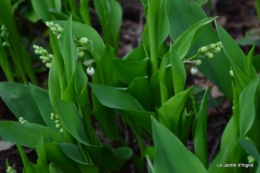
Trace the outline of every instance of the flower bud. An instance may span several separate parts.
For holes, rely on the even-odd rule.
[[[54,22],[49,22],[49,25],[50,27],[54,26]]]
[[[53,31],[57,31],[57,28],[55,27],[51,27],[52,32]]]
[[[233,77],[234,75],[232,68],[231,70],[229,70],[230,75]]]
[[[51,63],[47,63],[44,65],[48,68],[52,67],[51,66]]]
[[[78,56],[80,57],[78,58],[83,58],[84,56],[84,52],[83,51],[79,51]]]
[[[53,113],[51,113],[51,119],[54,120],[55,118],[55,114]]]
[[[215,57],[214,56],[212,52],[208,52],[204,55],[211,59],[211,58]]]
[[[215,47],[213,51],[216,52],[220,52],[221,51],[221,47]]]
[[[195,75],[197,72],[198,71],[196,67],[192,67],[190,70],[190,73],[193,75]]]
[[[206,53],[208,51],[208,47],[206,46],[204,46],[200,48],[199,51],[201,53]]]
[[[6,42],[3,42],[2,45],[5,46],[10,46],[10,44]]]
[[[56,124],[56,128],[59,128],[61,125],[62,124],[58,123]]]
[[[93,67],[88,67],[87,70],[87,74],[91,76],[95,74],[95,71]]]
[[[60,133],[63,133],[63,128],[61,128],[60,131]]]
[[[217,45],[213,43],[214,44],[210,44],[209,47],[211,49],[213,49],[217,47]]]
[[[89,40],[89,39],[85,37],[81,37],[83,38],[80,38],[79,42],[83,44],[86,44]]]
[[[48,56],[51,60],[55,57],[54,56],[53,54],[49,54]]]
[[[219,47],[223,47],[223,46],[222,42],[218,42],[215,44]]]
[[[198,66],[203,62],[201,60],[197,60],[195,64],[197,66]]]

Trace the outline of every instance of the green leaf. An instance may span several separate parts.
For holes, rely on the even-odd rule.
[[[192,87],[188,89],[179,93],[172,97],[163,104],[159,109],[160,112],[162,112],[161,116],[167,116],[165,117],[159,117],[160,122],[162,118],[163,119],[167,119],[170,122],[171,126],[171,128],[170,128],[172,131],[176,136],[180,135],[181,129],[182,128],[180,123],[182,118],[180,117],[184,114],[183,113],[187,99],[189,98],[189,95],[192,89]]]
[[[255,45],[254,45],[249,52],[247,56],[246,67],[246,73],[248,77],[249,75],[249,78],[253,79],[257,74],[256,70],[253,68],[253,61],[255,49]]]
[[[17,118],[22,117],[31,123],[35,123],[43,125],[45,125],[44,120],[42,119],[40,111],[30,91],[30,87],[29,86],[17,83],[13,83],[4,82],[0,83],[0,95],[8,107]],[[36,100],[39,101],[41,100]]]
[[[132,96],[126,92],[122,90],[113,87],[97,84],[93,83],[89,83],[90,86],[94,92],[100,103],[107,107],[116,109],[135,110],[144,111],[144,109],[138,101]]]
[[[209,17],[211,18],[206,18],[199,21],[190,27],[184,32],[174,41],[173,46],[173,47],[176,51],[179,57],[179,58],[183,59],[187,54],[190,48],[196,40],[204,27],[208,24],[215,20],[218,17]],[[173,40],[173,37],[172,38]]]
[[[257,93],[257,87],[259,87],[259,74],[243,91],[240,95],[239,98],[239,105],[240,113],[239,118],[240,136],[243,137],[245,136],[252,126],[255,119],[255,97]]]
[[[168,17],[170,22],[170,35],[173,40],[175,40],[186,30],[193,25],[199,21],[206,18],[204,10],[194,1],[189,1],[183,0],[185,1],[169,1],[170,12]],[[203,59],[202,64],[198,67],[200,71],[208,78],[217,85],[220,90],[232,101],[232,89],[230,81],[233,80],[229,74],[230,67],[228,59],[222,51],[221,53],[215,54],[213,59]],[[192,56],[197,53],[197,50],[201,47],[209,44],[218,42],[219,40],[218,36],[215,31],[210,25],[206,25],[196,40],[188,53],[189,56]],[[182,42],[186,44],[186,40],[179,40]]]
[[[49,9],[55,8],[54,5],[51,0],[42,1],[32,0],[31,0],[34,11],[40,18],[46,21],[51,20],[53,19],[52,15],[48,12],[48,8]]]
[[[166,57],[170,59],[171,68],[172,74],[173,83],[174,87],[174,93],[177,94],[182,91],[183,91],[185,85],[186,79],[186,73],[185,68],[181,59],[178,55],[174,48],[172,44],[169,52],[171,52]]]
[[[155,113],[150,112],[146,112],[139,102],[131,95],[127,93],[128,92],[113,87],[102,85],[91,83],[89,83],[89,84],[98,100],[101,104],[109,108],[116,109],[119,114],[123,116],[131,117],[135,122],[143,126],[150,134],[151,131],[151,127],[149,117]],[[108,110],[105,111],[104,109],[101,110],[94,107],[95,113],[105,116],[107,112],[108,114]],[[101,120],[102,117],[100,117],[100,121],[104,123],[106,123]],[[110,128],[107,127],[107,130],[111,130]],[[106,93],[105,95],[103,94]]]
[[[58,108],[57,113],[58,114],[61,121],[62,126],[64,126],[67,131],[77,140],[84,144],[86,144],[88,143],[88,139],[86,137],[85,133],[85,129],[82,118],[79,113],[76,107],[73,103],[66,102],[62,100],[56,99],[57,107]]]
[[[238,139],[237,139],[240,144],[246,151],[249,155],[253,157],[258,164],[259,164],[260,160],[260,156],[258,150],[255,145],[254,142],[248,139],[244,139],[240,138]]]
[[[59,144],[59,146],[62,152],[68,157],[74,161],[80,164],[84,165],[88,165],[89,169],[94,169],[95,166],[90,162],[92,161],[87,162],[83,159],[82,154],[79,147],[78,145],[66,143],[63,143]],[[87,154],[87,151],[82,151],[82,152],[86,152]]]
[[[39,110],[40,114],[43,119],[45,123],[48,127],[52,127],[57,130],[59,129],[55,128],[55,124],[53,120],[51,120],[50,115],[50,114],[54,112],[53,108],[51,104],[49,96],[49,92],[48,91],[41,88],[37,87],[33,85],[29,85],[29,87],[32,97],[33,97],[36,104]]]
[[[60,51],[63,58],[64,67],[67,81],[69,81],[73,74],[75,70],[76,66],[77,54],[77,50],[73,40],[72,27],[72,17],[70,17],[64,27],[64,29],[60,37],[59,41]]]
[[[145,110],[150,111],[152,110],[151,103],[151,87],[149,83],[149,79],[146,77],[138,77],[133,80],[133,81],[125,91],[134,97],[135,97]]]
[[[74,162],[70,159],[60,150],[59,145],[58,143],[54,142],[52,143],[45,144],[45,148],[47,157],[50,161],[54,163],[54,165],[58,167],[59,170],[65,173],[81,173],[75,162]]]
[[[127,160],[131,157],[133,153],[131,149],[127,147],[123,147],[115,149],[113,149],[105,145],[102,155],[102,156],[104,160],[104,166],[108,171],[113,172],[114,172],[123,166]]]
[[[51,142],[55,141],[60,142],[62,141],[61,135],[53,129],[51,128],[36,124],[32,123],[26,124],[20,124],[22,123],[7,121],[9,122],[0,122],[0,135],[3,139],[12,143],[16,143],[22,146],[31,147],[36,147],[40,137],[42,136],[44,140],[45,143]]]
[[[44,140],[43,136],[41,136],[37,144],[36,150],[38,158],[37,160],[37,164],[39,168],[42,172],[44,172],[48,173],[49,171],[47,161],[46,153],[44,145]]]
[[[185,173],[192,172],[205,173],[207,172],[202,163],[183,145],[179,139],[161,124],[157,122],[153,117],[152,119],[153,135],[155,146],[155,155],[154,166],[155,172],[172,173],[172,172],[177,173]],[[189,166],[186,165],[188,164]]]
[[[138,61],[130,61],[118,59],[114,59],[113,61],[114,69],[114,75],[117,80],[123,84],[128,86],[132,83],[134,79],[138,77],[142,77],[147,76],[147,68],[148,58],[145,58],[145,59]]]
[[[202,100],[198,114],[196,116],[193,127],[194,138],[194,142],[195,154],[206,168],[208,165],[208,161],[207,154],[208,156],[207,147],[207,100],[209,91],[208,87],[207,89]]]

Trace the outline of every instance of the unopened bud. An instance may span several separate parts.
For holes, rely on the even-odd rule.
[[[204,46],[200,48],[199,51],[201,53],[206,53],[208,51],[208,47],[206,46]]]
[[[83,38],[80,38],[79,42],[83,44],[84,44],[88,43],[89,39],[85,37],[81,37]]]

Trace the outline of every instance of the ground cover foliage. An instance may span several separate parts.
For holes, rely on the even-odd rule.
[[[200,1],[140,0],[144,10],[143,15],[146,21],[141,36],[140,44],[121,58],[118,57],[118,44],[123,11],[119,2],[115,0],[97,0],[63,1],[55,0],[43,1],[31,0],[31,7],[26,10],[26,19],[34,22],[40,20],[47,26],[45,33],[49,39],[49,44],[44,46],[36,43],[30,49],[34,54],[26,49],[21,42],[21,36],[14,23],[14,10],[22,1],[1,0],[0,9],[6,15],[0,18],[1,30],[0,59],[1,66],[8,82],[0,82],[0,96],[18,121],[0,121],[0,134],[1,138],[16,145],[23,162],[23,172],[48,172],[52,173],[67,172],[141,172],[158,173],[221,172],[225,173],[260,172],[259,161],[259,93],[259,75],[258,56],[255,56],[255,44],[246,55],[229,34],[217,21],[217,16],[207,17],[201,6],[206,2]],[[209,160],[207,136],[207,109],[212,100],[207,89],[196,96],[196,87],[187,85],[187,74],[196,74],[198,70],[221,90],[232,106],[232,112],[222,136],[218,154]],[[46,88],[39,86],[33,64],[34,59],[30,56],[38,57],[44,65],[36,70],[48,71]],[[100,25],[101,33],[92,27],[90,6],[94,7]],[[23,147],[31,148],[37,152],[37,162],[30,162]],[[192,136],[194,151],[190,151],[187,147],[190,134]],[[134,148],[129,139],[129,132],[137,143]],[[7,161],[7,172],[15,172],[11,165]],[[98,134],[95,123],[100,127],[102,135]]]

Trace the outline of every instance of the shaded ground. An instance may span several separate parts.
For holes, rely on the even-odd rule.
[[[254,27],[258,27],[258,22],[256,14],[255,1],[251,0],[212,0],[212,10],[206,7],[204,8],[210,16],[219,15],[218,21],[231,35],[235,39],[242,38],[246,31]],[[122,56],[138,45],[140,41],[139,37],[142,31],[143,27],[142,10],[141,5],[138,0],[122,0],[123,10],[124,8],[124,14],[121,35],[119,49],[119,55]],[[211,160],[218,150],[219,148],[219,144],[223,130],[225,127],[231,113],[230,107],[228,101],[224,98],[219,108],[209,108],[208,113],[209,117],[208,122],[208,135],[209,159]],[[5,172],[5,161],[8,157],[9,162],[20,172],[22,168],[20,157],[14,146],[8,149],[2,148],[2,142],[0,139],[0,172]],[[215,85],[205,78],[200,74],[188,77],[188,83],[205,88],[210,85],[211,89],[211,97],[216,98],[223,95],[221,94]],[[7,120],[14,120],[14,117],[6,107],[2,101],[0,101],[0,121]],[[36,154],[29,149],[26,149],[28,156],[32,161],[36,161]],[[193,144],[191,140],[190,141],[187,148],[193,149]],[[247,52],[250,47],[243,47],[243,51]],[[0,71],[0,78],[3,82],[4,76]],[[98,27],[96,20],[92,23]],[[41,75],[40,78],[43,78],[47,75]]]

